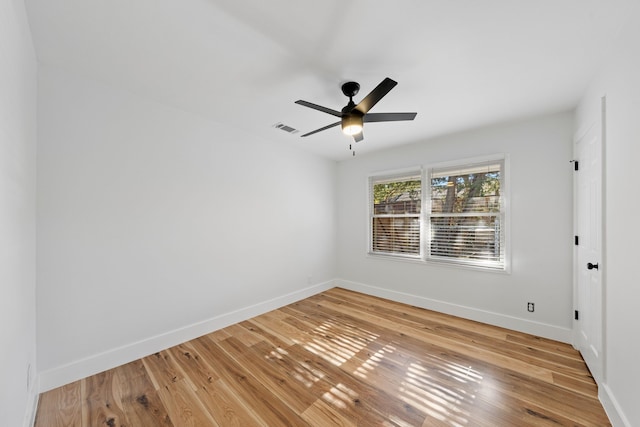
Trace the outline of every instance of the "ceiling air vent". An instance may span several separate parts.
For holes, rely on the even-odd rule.
[[[296,129],[286,125],[282,123],[277,123],[273,126],[276,128],[291,134],[295,134],[299,132],[300,131]]]

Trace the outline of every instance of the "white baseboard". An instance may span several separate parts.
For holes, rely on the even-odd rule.
[[[480,310],[476,308],[454,304],[428,298],[359,283],[340,279],[335,279],[335,285],[343,288],[395,301],[476,321],[510,329],[571,344],[572,330],[568,328],[564,328],[488,311]]]
[[[632,424],[628,420],[621,409],[611,390],[607,384],[598,384],[598,396],[613,427],[632,427]]]
[[[212,318],[162,334],[72,362],[65,365],[40,372],[38,376],[40,392],[44,392],[132,361],[196,338],[214,331],[245,320],[303,299],[329,289],[335,286],[333,280],[315,285],[250,306],[216,316]]]
[[[35,417],[37,412],[37,408],[39,396],[38,389],[39,391],[38,381],[38,377],[36,376],[35,380],[28,392],[27,408],[24,419],[23,423],[23,427],[33,427],[35,423]]]

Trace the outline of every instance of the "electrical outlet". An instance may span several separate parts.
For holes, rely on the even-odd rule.
[[[532,302],[528,302],[527,307],[528,312],[534,312],[534,303]]]

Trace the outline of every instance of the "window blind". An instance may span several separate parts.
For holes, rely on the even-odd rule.
[[[452,167],[430,169],[428,176],[430,196],[428,218],[429,235],[428,244],[428,258],[441,261],[503,269],[505,265],[504,207],[501,191],[504,161],[492,161]]]
[[[370,210],[370,253],[416,257],[421,256],[421,226],[422,194],[422,180],[420,170],[411,173],[381,177],[371,177],[369,182]]]

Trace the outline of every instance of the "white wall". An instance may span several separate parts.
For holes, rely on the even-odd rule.
[[[286,146],[263,141],[236,129],[67,73],[44,67],[39,72],[38,233],[38,362],[44,390],[173,345],[211,330],[326,288],[334,275],[336,241],[335,164]]]
[[[469,131],[387,151],[379,152],[340,163],[338,169],[338,204],[339,208],[338,245],[338,274],[344,286],[465,317],[566,341],[570,340],[572,304],[572,169],[571,165],[573,117],[570,112]],[[510,159],[512,273],[508,274],[387,260],[367,256],[368,215],[367,210],[367,178],[370,173],[506,152]],[[535,313],[526,312],[527,302],[535,302]]]
[[[640,286],[638,269],[640,229],[637,225],[640,203],[635,185],[640,181],[640,169],[638,165],[640,152],[640,6],[636,7],[625,30],[621,32],[617,45],[612,47],[610,56],[599,76],[595,78],[577,110],[576,132],[588,125],[599,112],[601,96],[606,96],[607,110],[606,128],[604,189],[605,193],[605,226],[604,241],[605,249],[603,269],[605,291],[604,328],[604,378],[599,390],[601,399],[615,426],[640,426],[640,367],[640,342],[637,337],[640,323]]]
[[[34,384],[36,354],[35,341],[35,265],[36,137],[36,75],[37,65],[23,3],[22,1],[0,1],[0,8],[0,424],[10,426],[26,425],[30,420],[33,410],[37,389]],[[27,386],[27,369],[31,370],[31,385]]]

